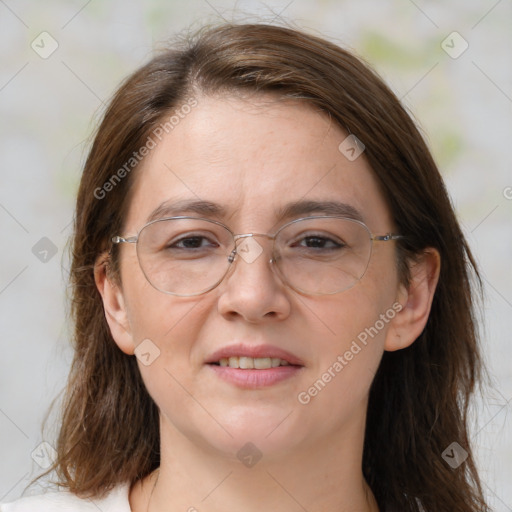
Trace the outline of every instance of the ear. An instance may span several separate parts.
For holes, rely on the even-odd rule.
[[[128,355],[133,355],[135,348],[131,331],[125,302],[122,290],[112,277],[108,275],[108,255],[104,254],[97,258],[94,268],[94,276],[96,285],[102,298],[105,314],[113,339],[121,350]]]
[[[439,277],[441,264],[439,252],[433,248],[427,248],[410,267],[411,279],[408,286],[401,285],[398,292],[397,301],[402,307],[393,320],[387,333],[384,348],[388,351],[395,351],[408,347],[420,336],[427,322]]]

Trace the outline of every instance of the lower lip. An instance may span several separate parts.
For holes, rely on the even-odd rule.
[[[240,369],[217,365],[209,364],[213,371],[222,379],[243,388],[252,389],[264,387],[273,385],[297,375],[303,367],[290,365],[277,367],[266,369]]]

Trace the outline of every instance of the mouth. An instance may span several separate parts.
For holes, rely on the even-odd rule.
[[[259,357],[257,358],[245,356],[232,356],[221,358],[218,362],[210,363],[211,364],[224,367],[243,369],[251,369],[264,370],[278,367],[291,365],[288,361],[277,357],[273,358],[269,357]]]
[[[206,363],[214,372],[217,377],[238,387],[248,389],[260,388],[276,384],[297,375],[304,367],[304,363],[296,356],[287,351],[271,345],[249,345],[237,344],[220,349],[210,356]]]

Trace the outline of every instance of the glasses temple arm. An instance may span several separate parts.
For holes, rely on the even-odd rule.
[[[113,244],[127,243],[136,243],[138,239],[138,236],[124,237],[119,236],[115,236],[111,238],[111,240]]]

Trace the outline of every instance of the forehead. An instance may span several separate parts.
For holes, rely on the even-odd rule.
[[[136,171],[134,189],[125,224],[129,230],[135,231],[157,215],[164,216],[166,212],[182,213],[172,205],[204,202],[212,205],[210,216],[229,222],[235,230],[240,223],[247,229],[269,229],[285,211],[299,213],[300,208],[290,209],[291,205],[303,202],[341,203],[357,211],[368,225],[377,222],[382,225],[390,221],[388,210],[376,179],[363,156],[351,161],[338,149],[348,134],[330,119],[328,115],[303,102],[279,99],[266,95],[253,95],[242,98],[231,96],[212,97],[200,96],[196,107],[179,119],[172,130],[161,138]]]

